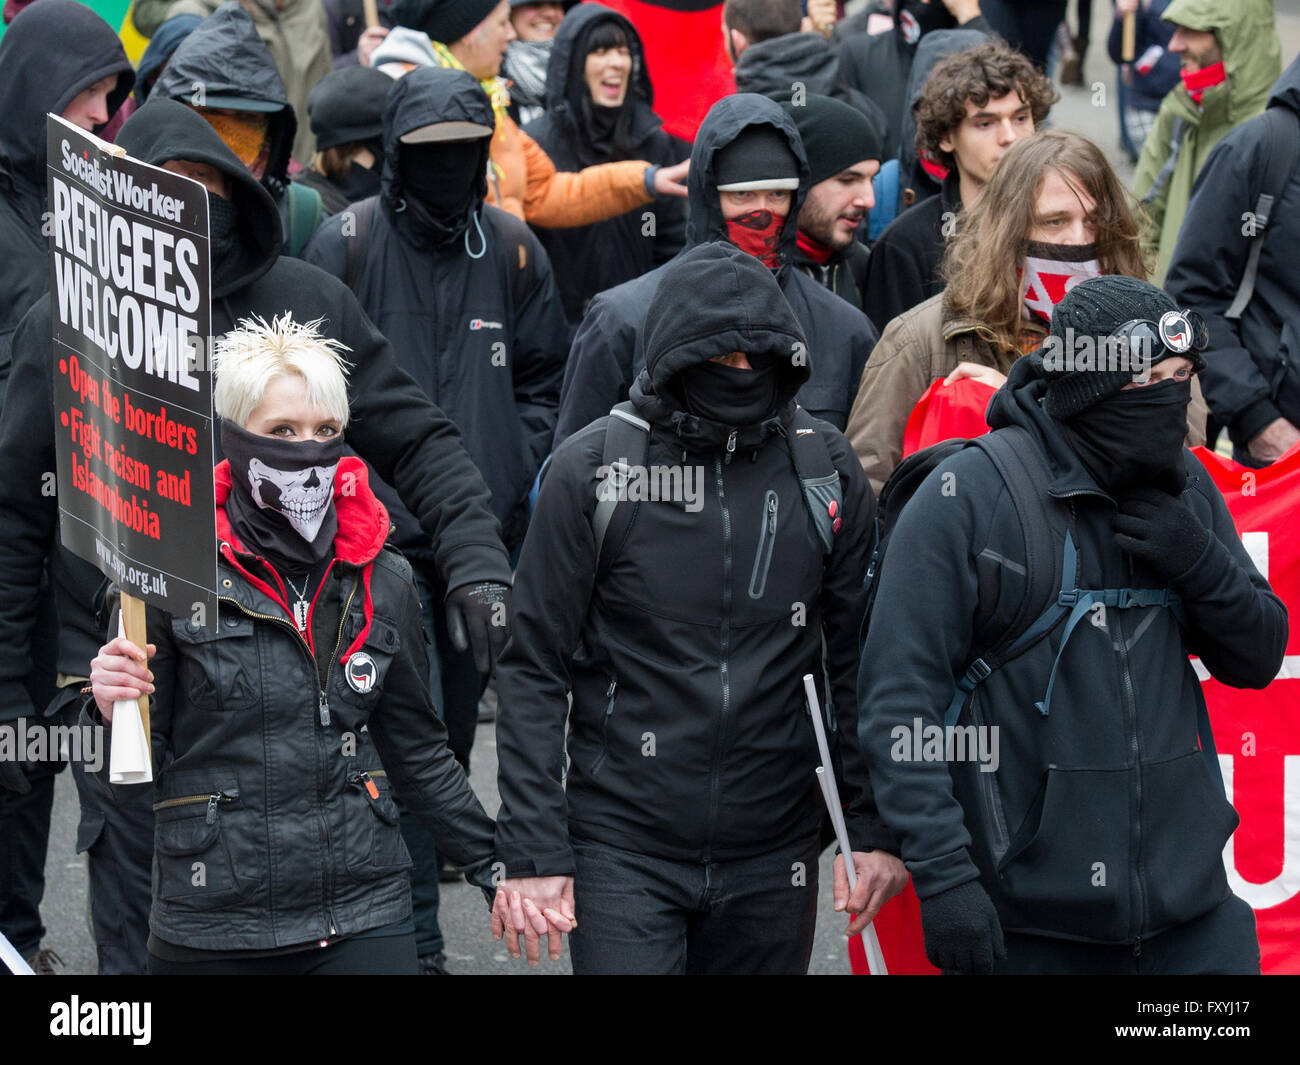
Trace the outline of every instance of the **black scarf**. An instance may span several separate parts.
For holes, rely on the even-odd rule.
[[[246,549],[267,559],[279,572],[302,573],[332,552],[338,525],[332,489],[335,470],[344,450],[342,434],[326,441],[292,442],[255,434],[223,419],[220,424],[221,447],[230,464],[232,486],[225,507],[232,531]],[[301,515],[292,519],[283,507],[279,487],[259,471],[258,466],[269,467],[275,474],[296,473],[314,467],[329,471],[309,479],[309,487],[327,480],[331,486],[323,514],[305,515],[320,521],[312,540],[304,539]]]
[[[1187,429],[1187,407],[1190,400],[1191,382],[1167,381],[1122,391],[1098,402],[1062,424],[1069,441],[1098,486],[1114,495],[1145,484],[1164,488],[1179,495],[1187,481],[1183,450]]]
[[[769,359],[749,371],[710,361],[690,366],[676,376],[675,383],[687,410],[691,413],[723,425],[734,427],[756,424],[771,414],[776,404],[779,379],[775,362]]]
[[[616,133],[627,103],[626,98],[624,104],[612,107],[591,103],[586,109],[588,122],[586,131],[590,150],[597,161],[609,161],[614,159],[616,150]]]
[[[212,288],[218,292],[225,291],[233,283],[247,274],[253,266],[254,255],[241,237],[239,212],[233,202],[219,195],[209,193],[210,254],[212,267]]]
[[[401,146],[399,166],[400,182],[408,216],[413,225],[437,244],[448,243],[463,233],[470,223],[472,212],[486,192],[486,170],[487,138],[466,141],[452,141]]]

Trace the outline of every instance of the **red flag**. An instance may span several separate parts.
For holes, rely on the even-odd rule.
[[[902,454],[904,458],[916,451],[942,441],[957,438],[972,438],[987,433],[989,428],[983,416],[996,389],[983,381],[963,377],[949,386],[941,378],[932,383],[915,406],[905,428]]]

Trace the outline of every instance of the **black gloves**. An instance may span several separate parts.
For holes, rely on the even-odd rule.
[[[990,974],[995,960],[1006,957],[1000,922],[991,899],[977,879],[946,890],[920,902],[926,954],[931,963],[943,970],[965,974]]]
[[[1133,489],[1118,500],[1118,513],[1111,519],[1118,546],[1147,565],[1167,583],[1172,583],[1187,573],[1205,551],[1211,534],[1180,498],[1156,488]]]
[[[482,674],[489,673],[495,660],[507,642],[509,634],[509,610],[511,589],[506,585],[494,582],[463,585],[450,591],[445,602],[449,637],[456,649],[463,652],[473,646],[476,669]]]

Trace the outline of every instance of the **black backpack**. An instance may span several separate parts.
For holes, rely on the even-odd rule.
[[[1043,716],[1048,716],[1057,667],[1074,628],[1098,604],[1117,609],[1155,606],[1168,607],[1183,624],[1181,602],[1172,590],[1147,588],[1085,589],[1077,587],[1078,559],[1068,506],[1048,494],[1053,476],[1040,447],[1025,429],[1013,425],[972,440],[947,440],[912,454],[895,469],[882,488],[877,507],[875,544],[865,580],[868,594],[859,644],[864,645],[892,530],[907,503],[938,465],[965,448],[976,447],[986,454],[1004,481],[1021,526],[1025,551],[1026,590],[1013,617],[992,640],[975,637],[971,648],[980,648],[959,677],[954,677],[954,693],[943,719],[946,729],[955,725],[974,690],[995,671],[1029,650],[1064,622],[1065,628],[1043,699],[1034,705]],[[1202,700],[1197,721],[1201,749],[1213,778],[1222,783],[1209,719]],[[994,589],[981,586],[977,617],[992,618]],[[1059,540],[1065,544],[1059,554],[1054,547]]]

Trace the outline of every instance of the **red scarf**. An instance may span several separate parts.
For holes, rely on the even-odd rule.
[[[1180,76],[1185,89],[1195,102],[1200,106],[1204,91],[1226,82],[1226,73],[1223,61],[1210,65],[1192,73],[1185,69],[1180,69]]]
[[[778,248],[785,219],[766,209],[755,209],[726,222],[728,237],[737,247],[758,259],[771,269],[777,269],[780,264]]]
[[[942,183],[949,173],[949,169],[923,153],[920,157],[920,163],[925,172],[938,183]]]
[[[796,236],[796,244],[806,257],[818,264],[824,264],[828,262],[833,253],[833,249],[825,245],[808,235],[803,230],[798,230]]]

